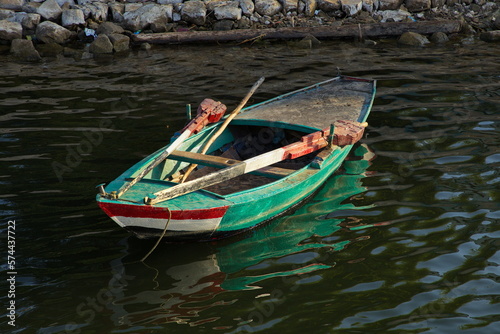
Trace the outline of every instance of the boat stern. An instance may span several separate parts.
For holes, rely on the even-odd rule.
[[[120,226],[142,239],[155,237],[159,237],[165,233],[164,239],[180,240],[185,239],[209,240],[215,237],[221,221],[230,206],[224,206],[200,209],[178,209],[177,207],[157,206],[151,206],[143,204],[129,203],[118,200],[111,200],[98,196],[97,201],[100,208],[114,221]]]

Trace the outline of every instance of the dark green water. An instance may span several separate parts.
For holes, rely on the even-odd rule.
[[[369,47],[339,42],[325,42],[314,50],[293,49],[285,44],[238,46],[158,48],[151,53],[133,53],[124,58],[95,61],[48,60],[36,65],[10,62],[7,56],[0,56],[0,185],[1,276],[0,281],[0,333],[329,333],[500,333],[500,208],[499,183],[500,45],[459,39],[447,46],[418,49],[397,47],[392,41]],[[316,196],[294,213],[246,235],[212,244],[162,244],[144,264],[138,261],[153,245],[131,237],[101,212],[95,203],[95,185],[113,179],[137,160],[164,145],[171,135],[184,125],[185,103],[198,104],[205,96],[221,100],[233,109],[260,75],[268,78],[251,102],[256,102],[336,76],[339,67],[347,75],[378,79],[378,90],[367,134],[340,172],[330,178]],[[8,241],[9,221],[15,221],[15,248]],[[9,304],[15,302],[15,327],[8,324]],[[15,297],[9,296],[11,271],[15,271]],[[15,258],[15,268],[8,268],[9,254]]]

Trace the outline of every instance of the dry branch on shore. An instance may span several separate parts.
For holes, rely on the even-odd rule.
[[[442,32],[447,34],[460,32],[462,24],[458,21],[451,20],[449,21],[430,21],[408,22],[393,22],[335,26],[309,27],[293,27],[252,30],[254,29],[243,29],[224,31],[199,31],[177,32],[133,35],[132,40],[137,43],[166,44],[193,43],[208,43],[229,42],[251,40],[256,38],[269,39],[298,39],[311,35],[319,39],[336,38],[354,38],[398,36],[406,32],[413,32],[421,34],[431,34],[437,32]]]

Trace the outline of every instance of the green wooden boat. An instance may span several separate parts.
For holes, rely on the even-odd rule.
[[[341,164],[348,154],[354,143],[360,139],[374,99],[376,82],[372,80],[340,76],[269,100],[243,109],[215,139],[206,154],[202,154],[204,146],[222,126],[220,102],[211,105],[218,117],[210,116],[215,123],[192,121],[177,138],[168,145],[140,161],[106,186],[100,186],[97,202],[104,212],[118,224],[141,238],[162,236],[167,240],[191,240],[202,241],[218,239],[245,231],[286,213],[311,196]],[[198,168],[190,174],[185,171],[192,164],[197,164]],[[205,111],[199,109],[199,115]]]

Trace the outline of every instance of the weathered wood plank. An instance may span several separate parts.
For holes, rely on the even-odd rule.
[[[222,168],[229,167],[238,163],[242,161],[229,158],[218,156],[207,155],[198,153],[181,151],[175,151],[170,155],[169,159],[202,165],[204,166]],[[251,172],[251,174],[270,177],[275,178],[281,178],[289,175],[296,170],[291,169],[276,167],[270,167],[264,167]]]
[[[197,31],[144,34],[132,35],[133,41],[137,43],[169,44],[192,43],[212,43],[242,41],[258,38],[267,39],[298,39],[311,35],[317,38],[344,38],[375,37],[398,36],[405,32],[414,32],[422,34],[431,34],[436,32],[453,33],[461,32],[461,21],[453,20],[440,20],[438,21],[398,22],[374,23],[370,24],[332,26],[310,27],[293,27],[261,29],[240,29],[225,31]]]

